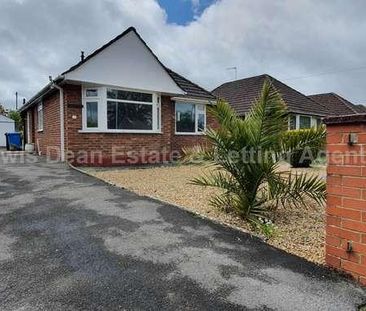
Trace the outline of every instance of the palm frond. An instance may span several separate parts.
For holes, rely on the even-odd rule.
[[[238,191],[238,186],[235,180],[228,174],[218,170],[217,171],[209,173],[205,175],[198,177],[197,177],[190,181],[191,184],[203,186],[208,187],[214,187],[224,189],[231,192],[237,193]]]
[[[324,180],[318,176],[314,175],[309,175],[305,173],[290,173],[277,173],[268,180],[269,188],[269,200],[275,200],[281,202],[282,205],[291,204],[296,206],[303,205],[304,207],[308,206],[308,202],[305,200],[306,198],[321,204],[325,201],[326,195],[326,184]]]
[[[263,86],[260,96],[247,116],[245,120],[245,125],[247,128],[251,138],[251,145],[255,147],[268,148],[276,148],[280,137],[287,128],[287,120],[288,112],[287,107],[280,94],[275,89],[270,81],[266,80]]]
[[[182,148],[182,154],[181,159],[182,163],[187,164],[187,163],[196,164],[203,164],[201,163],[212,161],[214,157],[214,149],[211,147],[201,145],[197,145],[195,146]]]
[[[314,149],[320,149],[324,147],[326,139],[326,131],[325,127],[318,127],[320,128],[315,128],[296,130],[288,131],[283,133],[281,142],[282,144],[282,150],[285,152],[292,152],[297,150],[301,150],[307,147]]]

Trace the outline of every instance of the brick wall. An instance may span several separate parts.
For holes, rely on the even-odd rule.
[[[328,162],[327,193],[328,191],[326,214],[326,263],[330,266],[341,270],[350,274],[361,283],[366,285],[366,115],[350,117],[339,117],[329,118],[325,120],[327,127],[327,142]],[[348,145],[350,133],[356,133],[359,142],[352,146]],[[352,248],[347,251],[350,246]]]
[[[204,136],[190,135],[173,135],[172,138],[172,146],[174,150],[176,150],[181,151],[183,147],[187,147],[197,145],[207,145],[207,140]],[[213,116],[208,113],[207,114],[206,118],[207,126],[213,128],[217,128],[218,126],[217,120],[213,118]],[[174,132],[175,130],[175,116],[174,109],[173,107],[173,111],[172,126]]]
[[[175,109],[174,104],[168,96],[161,96],[161,114],[162,118],[161,123],[162,131],[158,134],[96,133],[82,133],[82,101],[81,86],[68,84],[63,86],[64,92],[65,141],[66,160],[76,165],[92,165],[97,166],[154,163],[169,161],[179,155],[183,147],[188,147],[200,144],[205,144],[206,140],[204,136],[196,135],[175,135]],[[60,138],[59,93],[56,89],[52,94],[43,99],[44,126],[42,131],[38,131],[37,126],[38,115],[36,106],[31,109],[32,115],[31,140],[35,145],[36,151],[53,159],[60,160]],[[218,127],[215,121],[208,113],[207,118],[207,127]]]
[[[38,118],[37,105],[31,108],[32,117],[31,128],[31,139],[35,146],[36,151],[41,154],[49,157],[54,160],[58,160],[60,156],[59,150],[60,148],[60,133],[59,100],[59,91],[53,93],[49,96],[43,99],[43,116],[44,121],[43,124],[43,130],[41,131],[38,130]]]
[[[66,155],[69,161],[76,165],[92,165],[96,166],[111,165],[122,165],[151,163],[168,161],[177,156],[183,146],[191,146],[204,143],[205,139],[203,136],[191,135],[175,135],[175,111],[174,104],[169,97],[165,96],[161,98],[162,134],[138,134],[116,133],[82,133],[78,132],[82,129],[82,110],[81,87],[76,85],[66,85],[64,88],[65,96],[66,144],[65,142]],[[207,120],[208,126],[214,125],[213,117],[208,116]]]

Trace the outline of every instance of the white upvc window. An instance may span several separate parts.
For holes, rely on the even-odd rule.
[[[308,129],[312,127],[311,116],[306,116],[300,115],[299,118],[299,128],[302,129]]]
[[[160,95],[155,93],[150,92],[103,86],[104,87],[83,87],[83,131],[90,132],[132,133],[159,133],[161,129],[161,110]]]
[[[317,117],[306,115],[291,114],[289,117],[288,126],[289,124],[289,130],[307,129],[310,128],[318,128],[322,125],[322,121],[320,117]]]
[[[202,104],[193,103],[185,102],[175,102],[175,130],[176,134],[185,135],[190,135],[194,134],[198,135],[202,134],[206,129],[206,105]]]
[[[98,114],[100,102],[99,91],[99,89],[97,88],[85,88],[84,91],[84,124],[84,128],[89,129],[98,129],[99,125],[99,112]]]
[[[39,103],[37,106],[37,130],[39,131],[43,131],[44,120],[43,103]]]
[[[297,128],[297,116],[292,114],[292,115],[289,116],[289,130],[296,130]]]

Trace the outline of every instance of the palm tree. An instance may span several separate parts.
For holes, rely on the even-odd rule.
[[[213,197],[210,203],[214,206],[236,211],[242,218],[254,223],[258,223],[258,219],[269,216],[269,212],[275,210],[280,206],[295,205],[295,206],[308,205],[309,201],[314,201],[320,204],[325,200],[326,189],[324,181],[320,177],[301,173],[284,172],[279,170],[280,157],[285,153],[283,139],[288,127],[288,113],[286,105],[279,94],[273,87],[270,82],[265,81],[259,98],[255,103],[249,114],[243,119],[237,116],[227,103],[220,101],[210,109],[214,117],[218,120],[219,126],[218,130],[208,129],[205,133],[212,148],[199,147],[184,150],[185,160],[188,161],[198,156],[203,160],[209,162],[215,169],[203,176],[195,178],[191,183],[202,186],[221,188],[223,192]],[[323,137],[322,130],[313,130],[311,135],[306,136],[297,143],[302,147],[319,141]]]

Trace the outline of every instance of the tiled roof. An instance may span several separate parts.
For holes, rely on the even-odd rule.
[[[178,74],[170,69],[166,68],[168,72],[171,77],[180,88],[187,93],[185,96],[181,96],[181,95],[178,97],[185,97],[190,98],[199,99],[216,100],[215,96],[201,87]]]
[[[361,104],[356,104],[358,105],[354,105],[356,110],[360,113],[366,113],[366,106]]]
[[[322,94],[318,94],[307,96],[315,101],[316,101],[324,106],[326,106],[329,111],[329,116],[333,116],[348,115],[362,113],[362,107],[358,107],[342,97],[334,93],[326,93]]]
[[[225,83],[213,90],[212,93],[218,97],[229,102],[229,103],[239,115],[244,115],[251,110],[250,109],[254,102],[259,96],[264,83],[266,79],[270,81],[275,88],[281,95],[287,105],[290,112],[295,113],[320,116],[326,116],[329,114],[327,108],[309,98],[303,94],[290,87],[276,79],[266,74],[262,75],[243,79]]]

